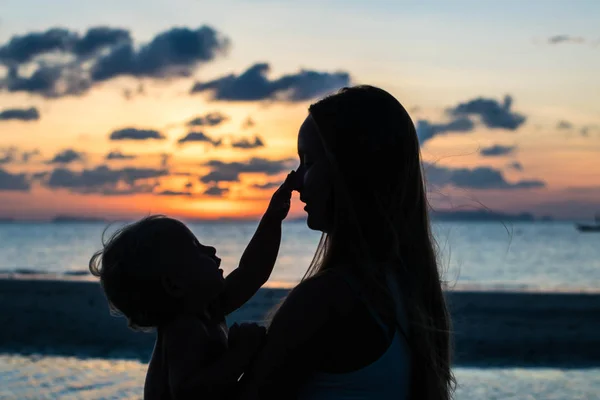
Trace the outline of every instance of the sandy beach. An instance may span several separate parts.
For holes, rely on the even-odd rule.
[[[466,290],[462,289],[448,292],[454,326],[456,365],[517,366],[557,366],[576,367],[600,365],[600,293],[560,293]],[[0,281],[0,352],[9,353],[58,355],[147,360],[152,350],[154,335],[150,333],[140,333],[129,330],[124,320],[110,315],[105,298],[98,283],[84,277],[60,278],[31,275],[26,276],[3,275]],[[228,323],[243,321],[264,322],[266,313],[287,295],[288,289],[264,288],[242,308],[228,317]]]

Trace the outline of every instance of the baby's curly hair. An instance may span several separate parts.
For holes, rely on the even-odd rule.
[[[103,234],[103,248],[92,256],[89,263],[89,269],[92,274],[99,278],[112,312],[124,315],[128,320],[129,327],[136,330],[149,330],[167,322],[175,316],[182,306],[182,300],[169,295],[165,289],[162,280],[169,268],[174,267],[182,258],[192,256],[197,240],[189,229],[180,221],[161,215],[152,215],[119,229],[105,243]]]

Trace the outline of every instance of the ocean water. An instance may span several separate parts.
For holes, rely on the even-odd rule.
[[[600,289],[600,233],[579,233],[572,224],[559,222],[516,223],[485,222],[434,222],[434,230],[439,249],[440,266],[450,287],[470,286],[485,289],[491,288],[561,290]],[[87,274],[87,267],[90,256],[101,247],[102,234],[107,225],[102,223],[8,223],[0,225],[0,272],[11,272],[65,274]],[[292,285],[300,280],[309,264],[320,237],[319,233],[309,230],[303,222],[285,223],[279,259],[269,282],[271,286]],[[257,222],[206,222],[189,225],[202,243],[215,246],[223,261],[222,266],[226,273],[235,268],[256,227]],[[113,224],[108,228],[107,235],[121,225]]]
[[[600,290],[600,234],[581,234],[569,223],[553,223],[445,222],[433,224],[439,248],[440,264],[450,286],[486,289],[504,288],[517,290],[540,289],[553,291],[572,290]],[[111,359],[82,359],[75,357],[58,357],[41,354],[35,356],[0,354],[0,399],[101,399],[140,399],[146,366],[138,361]],[[0,225],[0,272],[88,275],[87,264],[92,253],[101,247],[101,237],[106,225],[101,223],[74,223],[56,224],[10,223]],[[600,399],[600,370],[599,366],[589,369],[529,368],[454,368],[459,385],[455,398],[459,400],[491,399],[549,399]],[[303,276],[319,239],[319,234],[311,231],[301,222],[285,223],[280,256],[270,281],[271,286],[293,285]],[[189,225],[201,242],[215,246],[223,260],[223,267],[227,273],[235,267],[257,224],[253,222],[237,223],[196,223]],[[108,228],[107,235],[120,225],[116,224]]]
[[[145,375],[147,366],[137,361],[109,359],[80,359],[73,357],[48,357],[12,355],[0,355],[0,399],[15,400],[69,399],[141,399]],[[598,400],[600,396],[600,369],[571,370],[544,368],[535,369],[501,368],[478,369],[470,368],[456,368],[454,371],[458,384],[454,399],[459,400]]]

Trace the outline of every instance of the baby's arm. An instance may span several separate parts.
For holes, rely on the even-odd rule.
[[[277,258],[280,245],[282,230],[282,222],[289,211],[292,191],[297,187],[297,175],[294,171],[288,175],[285,181],[274,194],[268,208],[261,220],[255,233],[243,254],[238,267],[227,276],[223,293],[221,299],[221,305],[226,316],[239,308],[251,298],[269,278]]]
[[[239,378],[249,364],[258,344],[254,346],[233,346],[214,362],[209,363],[207,351],[211,345],[209,334],[205,326],[200,320],[193,318],[182,318],[170,325],[165,337],[169,386],[172,398],[176,400],[185,399],[222,399],[234,390]],[[254,336],[259,336],[258,331],[263,328],[256,327]]]

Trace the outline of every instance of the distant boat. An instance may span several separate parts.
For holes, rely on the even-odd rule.
[[[595,215],[595,224],[576,224],[576,228],[581,232],[600,232],[600,214]]]

